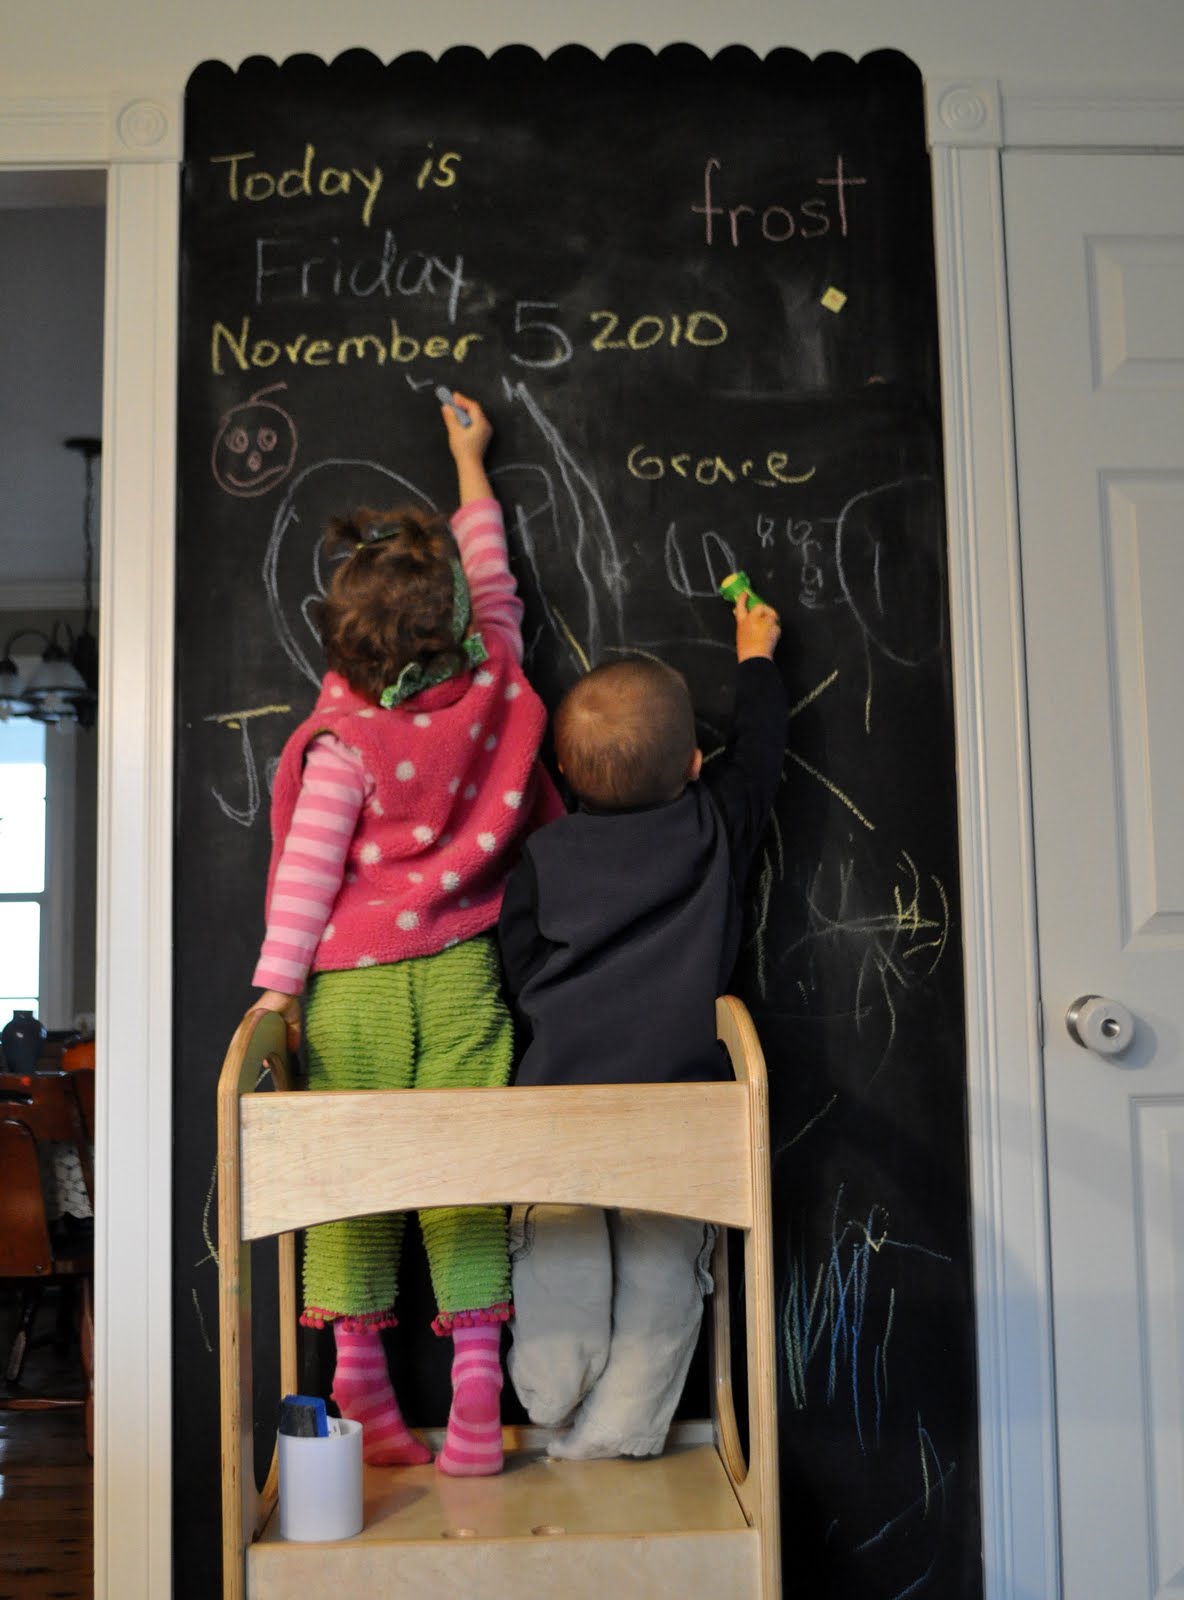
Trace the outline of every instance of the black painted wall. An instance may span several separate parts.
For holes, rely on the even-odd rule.
[[[497,424],[491,464],[527,606],[527,669],[550,704],[588,663],[625,648],[658,652],[689,676],[707,750],[718,744],[730,693],[732,618],[714,588],[737,565],[786,622],[779,655],[794,709],[776,818],[750,892],[750,931],[735,985],[755,1013],[771,1072],[786,1592],[867,1600],[980,1595],[978,1477],[955,800],[929,178],[919,73],[899,54],[847,57],[623,48],[603,61],[573,46],[544,61],[525,48],[379,61],[366,54],[199,67],[188,86],[183,202],[178,593],[176,1204],[176,1590],[179,1600],[208,1600],[217,1587],[216,1276],[206,1237],[214,1158],[213,1081],[244,1005],[262,927],[269,775],[287,734],[312,703],[320,655],[306,608],[323,583],[315,546],[325,518],[351,504],[411,500],[451,509],[452,481],[432,389],[440,382],[479,396]],[[439,1364],[406,1399],[419,1420],[439,1420]],[[309,1342],[306,1371],[321,1372],[325,1351]],[[259,1447],[271,1442],[265,1385]]]

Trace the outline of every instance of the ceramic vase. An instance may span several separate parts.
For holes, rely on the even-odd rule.
[[[15,1010],[12,1018],[0,1031],[0,1045],[3,1049],[5,1065],[8,1071],[19,1074],[33,1073],[46,1037],[46,1029],[31,1010]]]

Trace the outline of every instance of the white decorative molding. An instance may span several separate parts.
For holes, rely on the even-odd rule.
[[[993,149],[946,148],[933,151],[934,205],[945,446],[952,651],[954,671],[968,1061],[968,1107],[978,1355],[984,1570],[987,1600],[1060,1596],[1054,1397],[1034,888],[1027,760],[1026,695],[999,152]]]
[[[947,146],[999,147],[1002,141],[1002,129],[998,84],[993,80],[931,80],[926,83],[926,103],[928,138],[931,148]]]
[[[1006,85],[1002,86],[1004,143],[1007,148],[1179,149],[1184,146],[1184,96],[1178,83],[1157,90],[1149,87],[1126,93],[1112,86],[1096,88]]]
[[[172,1591],[171,1150],[172,635],[176,353],[177,343],[179,98],[173,94],[129,94],[76,98],[0,98],[0,166],[107,169],[107,237],[101,516],[98,881],[95,1355],[95,1600],[156,1600]]]
[[[1065,87],[1000,83],[990,79],[933,79],[925,82],[927,131],[930,147],[1151,149],[1184,147],[1184,94],[1177,85],[1128,91],[1113,88]]]
[[[0,97],[0,164],[55,167],[105,165],[114,161],[179,162],[182,132],[181,103],[176,92],[124,93],[73,98]]]
[[[111,120],[112,154],[115,159],[158,161],[181,159],[181,121],[180,106],[175,96],[112,96],[110,100]]]
[[[173,679],[172,671],[178,181],[174,164],[129,159],[109,169],[101,525],[98,885],[96,1004],[98,1013],[96,1278],[95,1600],[156,1600],[172,1591],[171,1150],[172,971],[171,966]]]
[[[108,152],[108,106],[103,96],[72,98],[30,98],[0,97],[0,163],[58,166],[73,164],[85,165],[104,162]]]

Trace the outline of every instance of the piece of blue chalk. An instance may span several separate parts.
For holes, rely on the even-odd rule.
[[[438,385],[435,390],[436,397],[442,405],[447,405],[452,409],[457,419],[462,427],[467,427],[471,425],[471,418],[467,412],[453,400],[451,391],[442,385]]]
[[[291,1394],[284,1397],[280,1404],[278,1431],[286,1435],[301,1437],[327,1437],[329,1430],[325,1401],[319,1397]]]

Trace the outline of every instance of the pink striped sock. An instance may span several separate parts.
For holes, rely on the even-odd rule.
[[[443,1448],[435,1461],[439,1471],[451,1476],[479,1476],[500,1473],[503,1463],[500,1406],[502,1375],[499,1357],[501,1322],[453,1327],[454,1355],[451,1372],[453,1394]]]
[[[340,1320],[333,1323],[337,1361],[331,1393],[343,1416],[363,1424],[363,1460],[369,1464],[379,1466],[423,1464],[431,1460],[431,1451],[411,1433],[403,1419],[390,1380],[380,1334],[374,1327],[357,1331],[342,1327]]]

